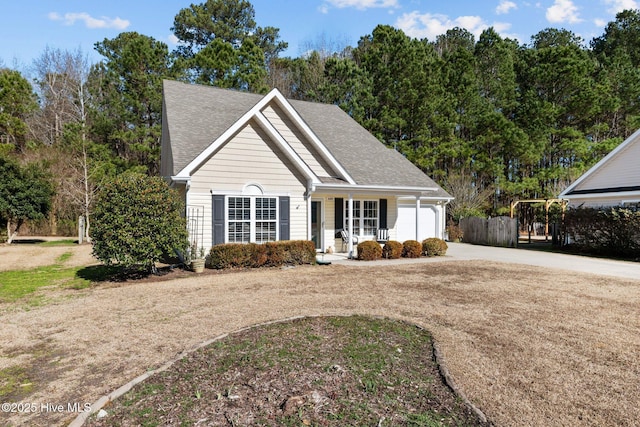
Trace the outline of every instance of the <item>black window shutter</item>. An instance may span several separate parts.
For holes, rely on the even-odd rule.
[[[212,230],[212,241],[214,245],[220,244],[224,243],[225,239],[224,233],[225,231],[225,214],[224,210],[225,204],[225,195],[212,195],[212,221],[213,225]]]
[[[387,221],[387,199],[380,199],[379,202],[379,228],[383,229],[387,229],[388,228]]]
[[[344,228],[344,198],[335,198],[335,225],[336,237],[339,236],[338,231]]]
[[[290,198],[287,196],[279,198],[279,223],[280,235],[279,240],[290,240]]]

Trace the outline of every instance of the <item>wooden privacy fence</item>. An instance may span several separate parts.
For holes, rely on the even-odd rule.
[[[518,237],[518,219],[502,216],[487,219],[476,217],[461,218],[460,223],[463,233],[463,241],[467,243],[507,247],[517,247]]]

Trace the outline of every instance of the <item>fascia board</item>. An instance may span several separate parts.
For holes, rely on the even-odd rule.
[[[630,192],[626,192],[604,193],[582,194],[570,195],[566,195],[561,198],[571,200],[576,199],[580,200],[581,199],[604,199],[617,198],[640,197],[640,191],[634,191]]]
[[[433,192],[439,189],[436,187],[401,187],[377,185],[357,185],[323,184],[315,184],[315,190],[321,190],[331,192],[333,191],[343,193],[382,193],[386,194],[410,196],[428,197],[425,193]],[[452,198],[444,197],[433,197],[434,200],[449,200]]]

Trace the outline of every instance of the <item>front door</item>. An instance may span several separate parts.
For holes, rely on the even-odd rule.
[[[323,232],[322,215],[322,201],[311,201],[311,239],[314,243],[317,250],[322,249],[322,236]]]

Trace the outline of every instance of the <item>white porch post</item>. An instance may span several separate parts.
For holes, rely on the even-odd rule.
[[[348,225],[347,223],[348,231],[348,257],[353,259],[353,195],[348,193]]]
[[[420,197],[418,194],[416,197],[416,208],[415,215],[416,213],[415,221],[416,221],[415,225],[416,233],[415,239],[416,241],[420,241],[419,235],[420,219],[420,205],[421,205],[420,201]]]
[[[311,231],[312,226],[311,221],[312,221],[311,206],[311,194],[309,191],[307,194],[306,204],[307,206],[307,240],[311,240],[312,238],[312,229]]]

